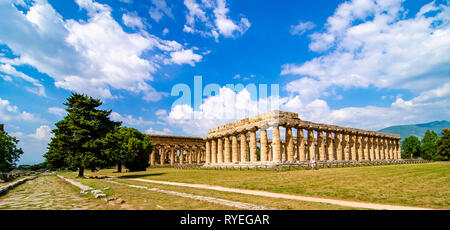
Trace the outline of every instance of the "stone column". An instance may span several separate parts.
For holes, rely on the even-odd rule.
[[[380,158],[381,160],[385,160],[386,159],[385,154],[385,141],[383,137],[380,138],[380,143],[379,147],[380,151]]]
[[[175,161],[174,146],[170,146],[170,165],[171,165],[173,166],[175,162]]]
[[[304,144],[303,140],[304,138],[303,129],[301,128],[297,128],[297,148],[299,159],[300,162],[304,162],[305,160]]]
[[[349,143],[350,141],[350,137],[349,133],[343,133],[342,138],[342,144],[344,155],[344,159],[345,161],[349,161],[350,159],[350,148]]]
[[[373,145],[373,141],[374,141],[372,136],[369,136],[368,139],[368,143],[369,159],[371,161],[373,161],[375,158],[374,150]]]
[[[318,130],[317,133],[317,145],[318,151],[319,160],[322,161],[326,161],[325,147],[323,131],[322,130]]]
[[[248,152],[247,138],[246,135],[247,131],[245,130],[239,134],[240,136],[240,162],[247,162],[249,161]]]
[[[184,147],[181,147],[180,150],[180,155],[177,157],[180,158],[180,164],[184,164]]]
[[[362,140],[362,136],[358,134],[356,134],[355,139],[356,137],[355,144],[355,148],[357,155],[357,160],[360,161],[364,159],[363,147]]]
[[[265,129],[261,129],[261,133],[260,142],[261,147],[260,150],[261,162],[265,162],[269,160],[268,154],[269,154],[268,142],[267,137],[267,130]]]
[[[396,141],[397,151],[398,159],[401,160],[402,158],[401,151],[400,140],[397,139]]]
[[[286,153],[285,142],[281,141],[281,160],[282,162],[286,161]]]
[[[314,144],[315,140],[314,135],[314,131],[311,129],[306,130],[308,131],[307,143],[308,147],[308,159],[311,161],[316,159],[315,154],[316,156],[315,151]]]
[[[197,146],[197,156],[196,163],[199,164],[201,163],[202,150],[201,150],[200,146]]]
[[[219,164],[224,163],[224,149],[223,138],[221,137],[217,139],[217,161]]]
[[[355,147],[356,143],[355,145],[356,138],[354,134],[350,134],[349,137],[349,150],[350,160],[356,160],[357,156],[355,149]]]
[[[293,161],[294,163],[294,143],[293,136],[292,127],[288,126],[285,127],[286,148],[287,157],[287,161],[292,163]]]
[[[397,159],[396,154],[394,154],[395,150],[394,140],[393,139],[389,139],[390,147],[390,153],[391,159],[396,159],[396,157]]]
[[[328,161],[334,161],[335,159],[333,139],[332,133],[329,129],[326,133],[326,154],[328,158]]]
[[[160,165],[164,165],[165,155],[164,157],[166,147],[164,146],[161,147],[160,160]]]
[[[217,139],[215,138],[213,139],[211,139],[211,160],[213,164],[217,164],[218,163],[217,158]]]
[[[230,138],[229,136],[225,136],[224,139],[225,152],[224,153],[224,162],[227,163],[231,163],[231,147]]]
[[[191,146],[189,146],[189,148],[187,158],[188,164],[192,164],[193,147]]]
[[[342,138],[341,133],[339,132],[335,132],[334,143],[334,147],[336,154],[336,159],[337,161],[341,161],[343,160],[343,156],[342,151],[343,151],[342,146],[342,142],[341,144]]]
[[[373,149],[375,157],[375,160],[380,160],[379,144],[379,140],[378,136],[374,136],[373,141]]]
[[[362,159],[366,160],[370,160],[369,155],[369,149],[368,138],[369,140],[368,136],[364,135],[362,138],[363,155],[364,158]]]
[[[251,129],[250,132],[250,161],[253,162],[257,162],[257,144],[256,133],[256,129]]]
[[[239,151],[238,147],[237,134],[233,134],[231,137],[232,147],[232,163],[237,163],[239,162],[238,155],[239,155],[238,152]]]
[[[279,126],[277,125],[273,127],[272,144],[273,158],[273,162],[280,162],[281,160],[281,146],[280,133]]]
[[[210,164],[211,162],[211,142],[210,140],[206,140],[206,164]],[[181,156],[181,152],[180,150],[180,154]]]
[[[152,151],[150,155],[150,165],[153,165],[151,166],[155,165],[155,156],[157,148],[156,146],[153,146]]]

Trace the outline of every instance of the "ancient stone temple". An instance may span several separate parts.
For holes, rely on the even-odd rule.
[[[311,122],[301,120],[296,113],[286,112],[276,110],[230,123],[211,129],[205,139],[205,167],[225,165],[254,165],[297,164],[314,160],[318,162],[326,162],[349,161],[358,162],[381,161],[389,161],[401,159],[399,140],[401,136],[391,134]],[[280,134],[280,129],[284,130],[284,135]]]
[[[203,164],[205,161],[205,142],[203,138],[197,137],[178,136],[162,135],[148,135],[150,139],[154,146],[152,152],[150,156],[150,166],[161,165],[190,164]]]

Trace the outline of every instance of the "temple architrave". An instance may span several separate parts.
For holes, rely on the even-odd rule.
[[[205,167],[252,166],[265,166],[285,164],[299,164],[314,162],[354,162],[361,163],[375,161],[390,161],[401,160],[400,143],[400,136],[392,134],[370,131],[346,127],[310,122],[301,120],[296,113],[276,110],[247,118],[210,129],[205,138],[161,135],[148,135],[155,146],[150,157],[150,165],[201,164]],[[284,136],[280,133],[282,129]]]

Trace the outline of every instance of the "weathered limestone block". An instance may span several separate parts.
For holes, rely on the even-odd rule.
[[[292,127],[287,126],[285,129],[286,131],[286,145],[287,161],[290,162],[294,162],[294,143],[293,136]]]
[[[224,161],[224,151],[223,138],[218,138],[217,143],[218,150],[217,151],[217,163],[223,163]]]
[[[297,130],[297,148],[299,159],[300,162],[304,162],[305,160],[304,141],[303,143],[304,136],[303,133],[303,129],[299,128]]]
[[[254,129],[250,130],[250,161],[252,162],[256,162],[257,160],[257,148],[256,135],[256,131],[257,130]]]
[[[264,162],[265,162],[269,160],[268,154],[269,154],[268,142],[267,137],[267,130],[265,129],[261,129],[261,137],[260,141],[261,149],[260,147],[261,161]]]
[[[229,136],[225,136],[224,138],[225,142],[224,144],[225,148],[224,161],[226,163],[231,163],[231,147],[230,138]]]
[[[232,163],[237,163],[239,162],[238,155],[238,144],[237,137],[236,135],[232,135],[231,137],[232,145]]]
[[[211,142],[211,155],[212,153],[211,157],[212,161],[213,164],[217,163],[217,139],[212,139]]]
[[[273,129],[272,147],[273,155],[273,162],[280,162],[281,160],[281,148],[280,133],[279,126],[274,126]]]

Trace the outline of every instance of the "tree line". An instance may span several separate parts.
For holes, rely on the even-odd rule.
[[[448,161],[450,157],[450,129],[446,128],[441,131],[442,136],[440,138],[437,133],[433,131],[427,130],[424,136],[421,140],[416,136],[410,136],[404,139],[401,146],[402,152],[402,158],[404,159],[411,158],[409,159],[417,158],[421,158],[427,160],[444,161]]]

